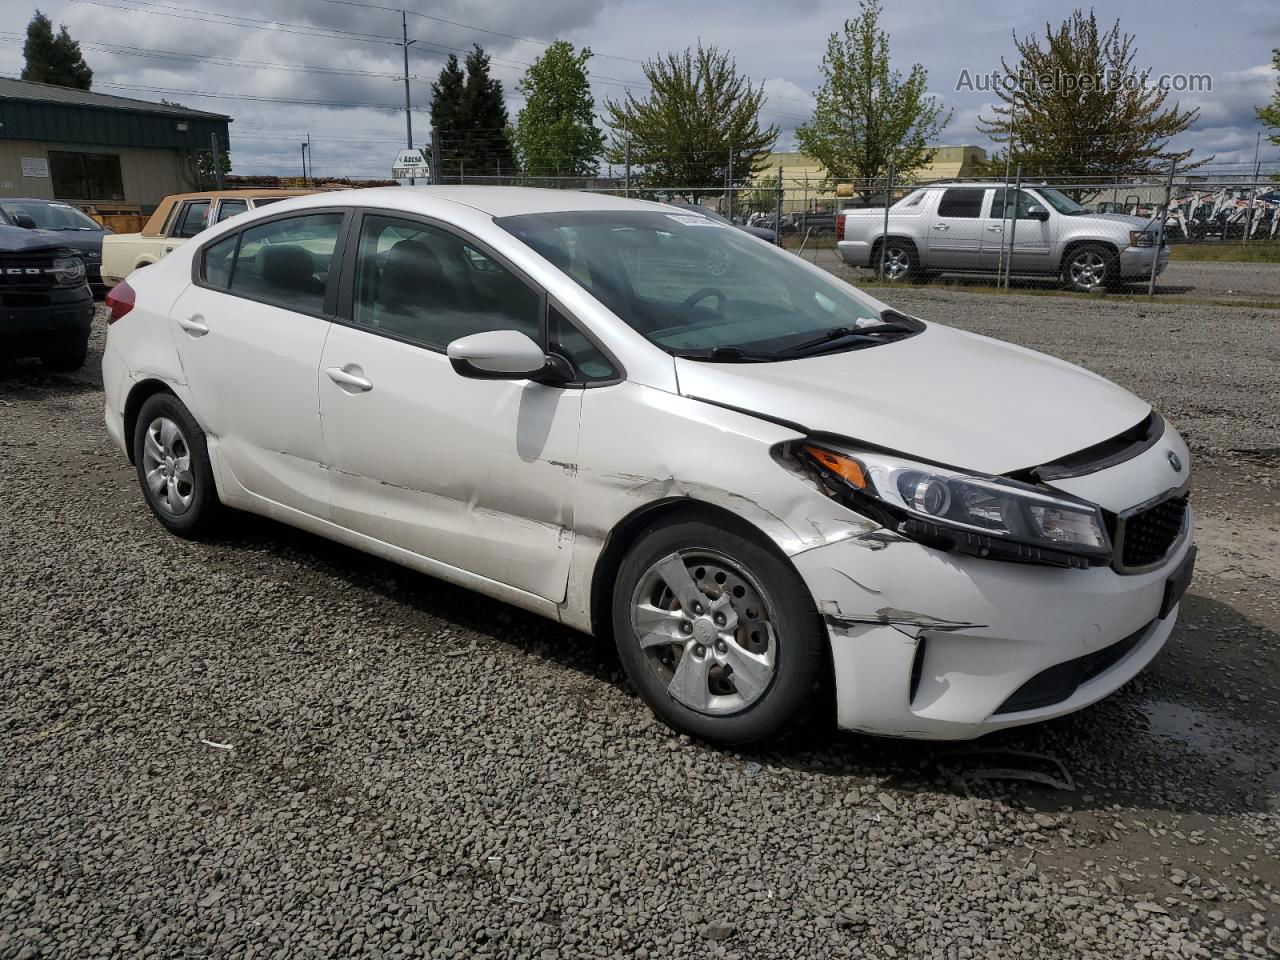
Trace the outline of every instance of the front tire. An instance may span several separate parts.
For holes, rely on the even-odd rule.
[[[153,514],[170,532],[185,538],[199,538],[208,532],[220,510],[205,435],[185,406],[173,394],[159,393],[147,399],[140,409],[134,432],[133,447],[136,470],[144,496]]]
[[[1116,253],[1104,244],[1086,243],[1072,249],[1063,260],[1062,280],[1069,289],[1079,292],[1091,292],[1098,289],[1106,290],[1115,287],[1119,278],[1119,265]]]
[[[728,529],[716,517],[690,516],[682,520],[654,525],[641,534],[622,563],[614,585],[612,619],[619,656],[630,679],[657,716],[675,730],[717,744],[736,746],[778,740],[797,729],[811,715],[828,670],[827,639],[821,618],[803,581],[790,565],[745,530]]]

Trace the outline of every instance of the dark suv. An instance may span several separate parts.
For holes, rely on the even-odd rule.
[[[86,281],[85,265],[80,255],[55,233],[0,224],[0,356],[8,358],[36,356],[51,370],[68,371],[78,369],[85,361],[94,307],[93,295]]]

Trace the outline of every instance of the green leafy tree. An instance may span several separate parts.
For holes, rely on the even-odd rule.
[[[1265,106],[1257,108],[1257,115],[1260,122],[1272,131],[1268,136],[1269,143],[1280,145],[1280,76],[1278,76],[1276,88],[1273,94],[1271,103]],[[1274,49],[1273,54],[1273,65],[1276,71],[1280,74],[1280,49]],[[1273,174],[1271,179],[1280,179],[1280,174]]]
[[[1021,163],[1024,176],[1086,178],[1164,172],[1174,160],[1180,169],[1190,169],[1205,161],[1189,162],[1191,150],[1169,150],[1169,140],[1189,128],[1198,116],[1198,109],[1183,111],[1176,105],[1165,107],[1169,90],[1148,82],[1151,71],[1135,69],[1134,36],[1121,33],[1118,19],[1109,30],[1100,31],[1095,15],[1077,10],[1056,29],[1046,22],[1044,37],[1012,37],[1020,60],[1012,65],[1001,59],[1002,77],[993,90],[1002,102],[993,107],[994,117],[980,119],[979,129],[1008,150],[1013,163]]]
[[[518,114],[513,137],[523,172],[533,176],[595,176],[599,169],[598,159],[604,148],[603,134],[595,123],[595,107],[588,80],[586,65],[592,54],[588,47],[578,51],[568,41],[556,41],[534,62],[517,86],[527,101]]]
[[[866,181],[884,176],[892,159],[896,178],[905,180],[930,162],[932,151],[928,145],[950,121],[952,114],[926,93],[927,70],[916,62],[905,76],[891,68],[888,34],[878,26],[882,8],[876,0],[861,0],[859,16],[844,22],[843,32],[830,33],[822,67],[824,82],[817,94],[813,119],[796,130],[796,142],[805,153],[822,163],[831,178],[852,178]]]
[[[87,90],[91,87],[93,72],[83,59],[78,42],[72,39],[65,25],[61,25],[55,36],[51,19],[37,9],[28,25],[24,49],[25,64],[21,76],[21,80],[50,84]]]
[[[432,120],[440,145],[439,174],[446,181],[462,177],[503,175],[515,173],[515,162],[501,82],[489,75],[490,58],[479,45],[475,45],[461,68],[455,55],[450,55],[432,89]]]
[[[644,169],[639,179],[647,186],[710,187],[747,183],[767,166],[766,155],[778,138],[777,126],[761,127],[759,113],[765,101],[763,87],[756,87],[736,70],[736,63],[724,52],[700,44],[695,48],[644,63],[642,69],[651,91],[643,100],[628,92],[621,101],[606,101],[607,121],[613,135],[609,155],[610,163],[625,163],[626,143],[630,143],[632,165]]]

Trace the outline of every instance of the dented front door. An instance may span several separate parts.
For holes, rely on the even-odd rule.
[[[458,376],[442,353],[363,330],[333,324],[318,373],[323,435],[329,471],[332,520],[340,525],[429,558],[557,602],[564,599],[572,535],[571,485],[576,461],[582,391],[516,381],[475,380]]]

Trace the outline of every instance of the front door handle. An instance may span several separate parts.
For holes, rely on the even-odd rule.
[[[949,225],[945,224],[934,224],[932,227],[933,230],[940,231],[945,231],[950,229]]]
[[[203,321],[202,315],[197,314],[187,318],[177,318],[178,325],[194,338],[201,337],[209,333],[209,328]]]
[[[1002,233],[1003,229],[1002,225],[991,225],[987,227],[987,231],[998,233]]]
[[[354,365],[348,364],[345,368],[331,367],[326,369],[326,373],[331,380],[348,391],[367,392],[373,388],[373,382],[363,376],[360,368]]]

